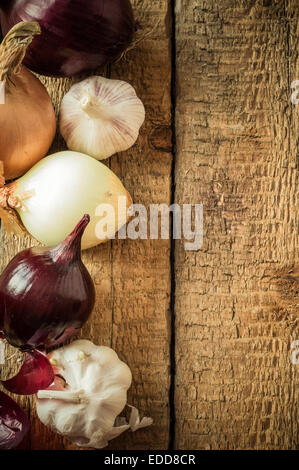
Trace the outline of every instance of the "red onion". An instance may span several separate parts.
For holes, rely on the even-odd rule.
[[[17,447],[21,442],[29,429],[29,421],[26,415],[22,409],[7,395],[0,391],[0,450],[8,450]]]
[[[70,76],[86,71],[91,71],[114,61],[118,59],[131,42],[135,31],[135,25],[133,12],[130,0],[1,0],[0,5],[2,10],[1,19],[2,31],[5,35],[11,27],[21,21],[38,21],[42,29],[42,34],[34,40],[28,49],[24,64],[33,71],[41,74],[55,76]]]
[[[89,216],[85,215],[70,235],[61,243],[53,248],[34,247],[23,251],[13,258],[0,277],[0,327],[9,343],[23,350],[52,346],[63,342],[78,331],[88,318],[93,308],[95,300],[95,292],[92,280],[86,268],[81,260],[81,239],[84,231],[90,220]]]
[[[54,374],[53,369],[47,357],[39,351],[34,351],[26,353],[24,362],[18,374],[12,378],[1,382],[4,387],[10,392],[22,395],[29,395],[37,393],[40,390],[48,387],[54,382]]]

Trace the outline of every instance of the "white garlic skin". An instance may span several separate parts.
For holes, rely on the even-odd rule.
[[[122,432],[130,428],[129,424],[118,428],[114,427],[116,418],[125,407],[127,400],[127,391],[131,385],[132,377],[129,367],[119,359],[115,351],[107,347],[97,346],[87,340],[78,340],[51,353],[51,362],[55,364],[55,372],[60,374],[69,386],[65,391],[48,390],[39,392],[36,406],[39,419],[54,431],[64,436],[79,446],[99,449],[105,447],[110,439],[114,438]]]
[[[93,76],[77,84],[73,85],[62,101],[60,112],[60,130],[70,150],[85,153],[99,160],[107,158],[116,153],[129,149],[136,141],[145,118],[145,110],[142,101],[138,98],[134,89],[131,85],[123,81],[109,79],[98,76]]]

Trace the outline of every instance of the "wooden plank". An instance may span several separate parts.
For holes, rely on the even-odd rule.
[[[170,240],[128,240],[113,242],[112,251],[113,322],[112,347],[121,353],[132,369],[134,382],[130,395],[131,403],[136,404],[143,413],[149,412],[156,422],[152,428],[133,434],[129,433],[111,445],[110,448],[119,448],[119,442],[122,449],[167,449],[169,440],[169,415],[168,394],[170,382],[170,362],[169,353],[170,331],[170,293],[171,289],[170,266]],[[118,158],[111,159],[111,169],[121,177],[136,203],[145,205],[148,210],[150,204],[171,203],[171,184],[172,154],[168,144],[171,139],[171,105],[170,86],[171,82],[170,17],[170,0],[136,1],[133,4],[137,13],[137,18],[149,33],[147,39],[141,42],[136,49],[128,53],[127,62],[120,62],[112,68],[112,78],[124,78],[134,85],[145,104],[147,115],[145,127],[136,147]],[[158,138],[162,132],[163,139]]]
[[[298,109],[290,103],[290,82],[299,78],[298,59],[298,1],[274,2],[269,1],[193,0],[186,2],[176,0],[177,72],[176,80],[177,90],[176,130],[177,150],[176,173],[176,200],[181,203],[202,203],[204,207],[204,246],[200,252],[185,252],[180,241],[176,248],[176,353],[177,367],[175,400],[176,408],[176,449],[293,449],[298,447],[298,397],[299,368],[290,362],[291,342],[298,337],[298,263]]]
[[[84,261],[91,272],[96,285],[97,300],[95,310],[90,321],[83,330],[82,337],[90,339],[96,343],[113,347],[132,369],[134,380],[129,396],[129,402],[139,407],[141,413],[153,416],[155,424],[149,429],[142,430],[135,434],[129,433],[117,439],[109,448],[127,449],[167,449],[169,437],[169,420],[168,393],[170,380],[169,373],[170,267],[170,241],[160,241],[120,241],[116,240],[84,253]],[[121,155],[112,157],[108,164],[121,178],[136,202],[147,206],[151,203],[168,202],[171,198],[171,179],[172,157],[167,140],[171,139],[171,111],[170,88],[171,66],[169,20],[169,0],[146,1],[134,0],[133,5],[138,21],[143,25],[144,33],[151,32],[134,49],[128,53],[126,59],[111,67],[111,75],[132,83],[146,106],[147,118],[136,147]],[[45,428],[36,417],[34,409],[34,399],[20,400],[27,407],[32,423],[31,433],[24,446],[33,449],[73,449],[71,445]],[[8,240],[2,231],[0,254],[0,270],[4,268],[13,255],[31,243],[28,239],[22,240]],[[47,87],[58,110],[62,98],[71,85],[72,80],[41,78]],[[53,150],[65,149],[62,139],[57,137]],[[161,143],[159,138],[161,131],[166,136]]]

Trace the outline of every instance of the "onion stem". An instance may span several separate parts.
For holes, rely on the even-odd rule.
[[[81,242],[83,234],[86,228],[90,221],[90,216],[86,213],[75,228],[67,238],[56,247],[52,251],[52,257],[55,262],[59,262],[63,264],[69,264],[72,260],[77,259],[81,252]]]
[[[26,53],[27,48],[31,43],[35,35],[41,34],[41,29],[38,22],[20,22],[13,27],[4,38],[0,46],[0,80],[5,83],[10,80],[12,75],[19,73],[21,65]]]
[[[0,207],[4,208],[5,209],[11,208],[13,209],[20,206],[21,202],[14,195],[13,197],[13,193],[15,189],[16,185],[15,183],[12,183],[8,185],[3,187],[0,187]]]
[[[21,200],[14,196],[13,193],[16,188],[17,183],[13,182],[6,186],[2,187],[0,186],[0,217],[3,224],[8,234],[13,233],[21,236],[25,233],[28,233],[15,209],[23,207]],[[1,181],[1,167],[0,169],[0,183]]]
[[[8,208],[8,199],[10,195],[10,191],[8,187],[4,187],[0,189],[0,207],[5,208],[5,209]]]

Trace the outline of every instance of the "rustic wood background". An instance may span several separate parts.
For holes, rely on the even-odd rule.
[[[299,339],[298,157],[299,106],[291,104],[291,82],[299,78],[299,0],[151,0],[133,0],[136,16],[148,35],[121,61],[105,70],[106,76],[121,78],[133,84],[146,106],[147,118],[137,145],[132,149],[108,160],[109,167],[119,175],[137,203],[202,203],[204,207],[204,246],[199,252],[185,252],[182,241],[114,241],[84,253],[84,259],[96,283],[97,303],[92,318],[82,333],[82,337],[113,347],[132,369],[134,380],[128,400],[154,419],[154,426],[134,434],[129,432],[112,442],[108,449],[298,449],[299,367],[290,362],[292,340]],[[65,440],[47,430],[36,418],[33,397],[18,400],[28,409],[32,424],[31,433],[22,447],[33,449],[73,449]],[[30,244],[31,240],[7,239],[3,232],[0,253],[2,270],[16,252]],[[73,81],[69,80],[43,78],[58,111],[61,99]],[[62,139],[57,137],[53,150],[65,149]]]

